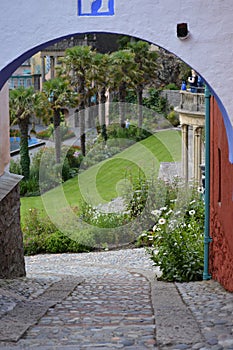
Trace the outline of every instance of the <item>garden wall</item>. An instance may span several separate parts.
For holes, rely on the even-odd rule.
[[[20,226],[20,205],[19,182],[21,180],[21,176],[15,175],[8,173],[4,173],[0,178],[0,278],[15,278],[25,276],[25,266],[23,250],[23,243],[22,234]]]
[[[229,163],[228,145],[226,131],[221,113],[215,100],[212,97],[211,102],[211,157],[210,162],[211,164],[210,175],[210,235],[213,240],[210,246],[210,272],[213,278],[220,282],[228,291],[233,291],[233,268],[232,264],[233,258],[233,232],[232,228],[233,208],[233,164]]]
[[[169,105],[176,107],[180,105],[180,98],[181,100],[180,90],[162,90],[161,92],[161,96],[165,98],[167,98]]]

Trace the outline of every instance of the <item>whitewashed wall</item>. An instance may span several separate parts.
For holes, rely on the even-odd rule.
[[[0,69],[2,69],[0,76],[0,87],[20,63],[40,49],[41,45],[51,40],[77,33],[96,32],[105,32],[127,34],[147,40],[164,48],[175,54],[195,69],[208,82],[219,101],[227,129],[229,142],[231,144],[233,137],[232,129],[233,119],[233,105],[232,101],[233,89],[233,0],[227,0],[127,0],[115,0],[115,14],[111,16],[78,16],[78,0],[16,0],[12,1],[6,0],[1,0],[0,7]],[[176,25],[182,22],[188,22],[190,34],[186,40],[179,40],[176,35]],[[86,9],[93,0],[84,0]],[[233,162],[233,153],[230,158]]]

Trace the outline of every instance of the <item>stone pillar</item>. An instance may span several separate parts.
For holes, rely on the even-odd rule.
[[[201,172],[200,165],[202,162],[202,128],[197,126],[194,126],[193,131],[193,155],[194,173],[194,180],[199,184],[200,184],[201,178]]]
[[[107,90],[106,95],[106,106],[105,110],[106,108],[105,112],[106,116],[105,114],[106,127],[107,126],[109,125],[109,121],[110,107],[110,94],[109,90]]]
[[[10,161],[10,154],[9,123],[9,92],[8,83],[6,83],[0,92],[0,176],[4,173],[4,169],[6,168]]]
[[[188,157],[189,151],[188,132],[189,126],[185,124],[184,123],[181,127],[182,135],[182,173],[185,180],[187,182],[189,178],[189,161]]]
[[[43,55],[41,58],[41,70],[42,80],[42,84],[46,81],[45,76],[45,58]]]
[[[51,75],[51,79],[54,79],[55,75],[55,60],[53,56],[50,56],[50,67]]]
[[[23,240],[20,225],[20,203],[19,182],[22,177],[18,175],[8,173],[4,173],[0,178],[0,278],[16,278],[25,276],[25,266],[23,248]]]

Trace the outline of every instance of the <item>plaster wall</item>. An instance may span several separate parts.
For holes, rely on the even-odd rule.
[[[233,30],[232,26],[233,8],[233,0],[213,0],[209,1],[197,0],[143,0],[126,1],[122,0],[114,0],[114,16],[79,16],[78,0],[61,1],[53,0],[30,0],[30,7],[27,0],[17,0],[10,4],[8,0],[1,0],[0,25],[0,49],[1,53],[0,62],[1,73],[0,78],[0,88],[16,68],[23,61],[41,48],[41,45],[53,40],[76,33],[97,32],[109,32],[130,35],[147,40],[160,46],[175,54],[195,69],[209,84],[219,99],[219,104],[225,120],[229,142],[231,142],[233,117],[232,91],[233,81],[233,49]],[[176,25],[182,22],[187,22],[190,34],[186,40],[179,40],[176,35]],[[88,0],[80,0],[84,5],[91,2]],[[229,157],[233,162],[233,152]]]
[[[3,173],[5,168],[9,162],[10,160],[10,151],[9,130],[9,95],[8,84],[5,84],[1,91],[0,92],[0,177]]]
[[[233,271],[232,267],[233,255],[233,235],[232,228],[233,206],[233,176],[233,165],[229,163],[228,156],[228,147],[225,127],[223,122],[222,115],[216,102],[212,97],[211,104],[211,133],[210,137],[211,141],[211,151],[210,188],[210,235],[213,240],[210,246],[210,272],[215,280],[217,280],[228,290],[233,291]]]

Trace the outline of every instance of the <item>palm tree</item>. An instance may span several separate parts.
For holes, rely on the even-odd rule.
[[[30,160],[28,148],[28,134],[29,130],[28,130],[30,119],[33,115],[40,117],[46,118],[47,116],[46,102],[43,97],[40,93],[36,93],[32,87],[30,88],[19,87],[19,88],[10,91],[10,99],[9,101],[10,109],[11,125],[18,124],[20,131],[20,163],[23,175],[25,180],[28,180],[30,175]]]
[[[133,87],[136,73],[136,65],[134,57],[134,53],[129,50],[121,50],[114,52],[110,55],[111,73],[113,82],[113,88],[118,90],[120,106],[119,117],[119,121],[121,126],[123,126],[125,122],[125,104],[126,100],[127,88]]]
[[[94,86],[96,90],[100,97],[99,99],[100,105],[100,120],[101,130],[102,136],[105,142],[107,141],[105,112],[106,94],[107,90],[109,87],[111,82],[110,67],[110,58],[108,54],[95,53],[97,54],[94,56],[93,65],[93,72]]]
[[[75,46],[77,47],[70,48],[65,51],[65,55],[62,60],[63,66],[60,70],[59,74],[62,76],[66,76],[73,88],[77,91],[78,95],[78,108],[80,115],[80,132],[81,150],[84,157],[86,152],[85,147],[85,114],[84,110],[87,105],[88,107],[88,101],[93,89],[93,58],[95,55],[95,51],[92,51],[92,48],[88,46]]]
[[[75,95],[69,85],[68,81],[61,77],[59,77],[46,81],[43,85],[43,92],[48,100],[53,113],[54,135],[55,143],[56,163],[60,163],[61,155],[61,135],[60,128],[62,109],[64,107],[75,103]]]
[[[143,97],[143,91],[146,85],[151,84],[156,77],[157,73],[157,65],[156,61],[159,55],[154,51],[150,51],[150,46],[147,42],[143,41],[138,41],[136,42],[132,42],[128,43],[127,47],[134,53],[134,58],[136,65],[137,74],[135,76],[135,84],[137,96],[138,104],[138,127],[142,128],[143,115],[142,111]]]

